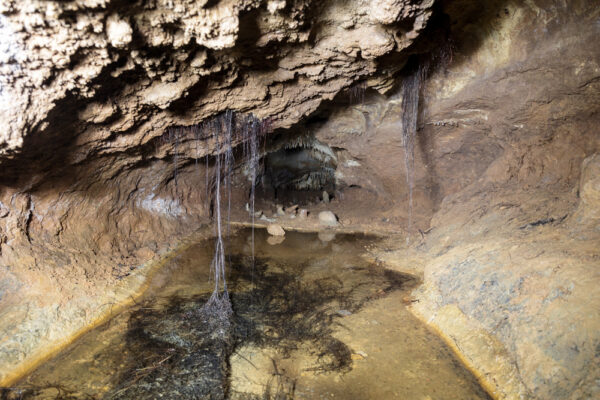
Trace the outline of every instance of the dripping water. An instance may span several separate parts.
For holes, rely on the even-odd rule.
[[[174,140],[174,153],[173,157],[174,163],[174,174],[175,192],[177,195],[178,189],[177,180],[178,176],[177,177],[178,167],[178,160],[179,136],[181,129],[176,129],[172,131],[174,137],[175,138],[170,140]]]
[[[212,210],[215,223],[215,252],[211,264],[211,275],[214,282],[214,287],[210,298],[198,313],[206,322],[218,324],[220,328],[227,328],[232,311],[227,288],[225,251],[226,241],[230,234],[230,229],[233,169],[235,164],[235,159],[233,149],[234,141],[241,141],[251,184],[249,199],[252,222],[252,259],[254,264],[255,189],[259,165],[259,144],[262,136],[270,130],[270,120],[260,120],[253,116],[237,116],[230,110],[199,125],[188,127],[169,128],[162,140],[173,144],[173,152],[175,193],[177,193],[177,186],[180,140],[185,140],[189,133],[195,141],[195,164],[199,168],[198,164],[200,156],[200,140],[214,139],[213,151],[205,151],[205,180],[207,207],[210,211],[210,200],[212,196]],[[214,176],[210,176],[209,154],[214,154]],[[223,215],[225,205],[223,195],[227,195],[226,220]],[[224,224],[228,225],[224,234]]]
[[[192,125],[192,132],[194,136],[195,142],[195,148],[196,152],[195,157],[195,164],[197,168],[199,168],[198,164],[199,154],[200,131],[200,129],[198,125],[194,125],[193,127]]]
[[[226,236],[229,241],[231,230],[230,232],[231,222],[231,184],[233,168],[235,161],[232,148],[232,137],[234,133],[234,115],[232,111],[229,110],[224,113],[225,134],[224,165],[224,173],[225,171],[224,181],[226,189],[228,205],[227,206],[227,230]],[[231,260],[229,257],[228,261],[231,265]],[[223,282],[225,283],[225,278],[223,278]]]
[[[256,216],[255,205],[255,193],[258,174],[260,157],[259,152],[259,145],[263,137],[270,129],[270,120],[260,120],[251,115],[242,119],[240,130],[241,134],[241,140],[243,144],[243,151],[244,163],[247,175],[250,182],[250,190],[248,196],[248,200],[246,207],[251,219],[251,285],[254,286],[255,248],[255,220]]]
[[[173,157],[172,155],[173,163],[173,179],[175,187],[175,197],[177,197],[178,189],[178,175],[179,153],[179,141],[181,137],[185,132],[183,128],[180,127],[176,128],[169,128],[166,133],[167,137],[162,139],[163,143],[167,142],[173,145]]]
[[[226,237],[230,237],[231,195],[233,172],[235,161],[233,150],[234,139],[241,140],[246,164],[250,171],[251,188],[250,193],[250,203],[252,218],[252,260],[254,264],[254,208],[255,202],[254,195],[259,161],[258,146],[261,136],[266,133],[270,125],[268,121],[261,121],[253,116],[238,117],[231,111],[227,111],[221,116],[214,118],[207,124],[211,129],[216,139],[214,151],[215,156],[214,199],[214,212],[216,235],[215,253],[211,266],[215,283],[212,295],[200,311],[208,317],[216,317],[216,321],[221,323],[223,327],[229,327],[229,318],[232,312],[227,288],[225,272],[226,263],[225,258],[225,242],[223,236],[223,223],[222,208],[223,204],[222,191],[227,194],[227,222]],[[224,188],[220,187],[222,180]]]
[[[408,189],[408,209],[407,244],[409,243],[410,232],[412,227],[413,207],[414,175],[414,151],[419,110],[419,97],[425,68],[419,65],[415,70],[402,81],[402,144],[404,148],[404,153],[406,176],[406,181]]]
[[[209,186],[210,188],[209,181],[209,152],[207,151],[205,155],[205,197],[206,201],[205,201],[207,212],[210,212],[210,204],[209,197],[210,193]]]
[[[225,248],[223,237],[221,207],[221,185],[222,175],[225,175],[225,183],[228,195],[228,203],[230,200],[230,182],[229,177],[231,173],[231,122],[230,114],[226,114],[222,121],[216,118],[213,122],[213,131],[215,139],[215,180],[214,203],[216,238],[215,247],[215,252],[211,264],[211,270],[214,281],[214,286],[213,291],[209,299],[200,310],[200,314],[207,322],[218,325],[223,330],[222,334],[229,327],[232,310],[227,288],[225,272]]]
[[[224,181],[226,188],[228,202],[227,217],[227,235],[229,238],[230,230],[231,200],[231,181],[234,162],[232,147],[233,121],[233,112],[229,110],[225,112],[224,120],[225,124],[225,134],[224,164],[225,172]]]
[[[250,188],[249,199],[249,212],[251,217],[252,235],[251,233],[252,257],[254,261],[254,236],[255,214],[255,190],[259,159],[258,152],[258,145],[260,134],[260,125],[259,121],[252,117],[247,123],[245,123],[242,131],[244,146],[245,163],[249,171]]]
[[[412,228],[413,210],[413,196],[415,181],[415,145],[418,123],[420,115],[419,105],[422,86],[427,77],[431,74],[434,68],[445,71],[452,62],[454,57],[455,48],[454,43],[451,37],[447,37],[443,44],[435,51],[425,56],[419,57],[409,70],[408,74],[404,78],[401,85],[402,107],[402,146],[404,147],[405,159],[406,181],[408,188],[408,200],[407,245],[410,241],[410,232]]]
[[[349,102],[352,106],[352,104],[362,104],[364,103],[367,86],[365,82],[359,82],[350,87],[348,91]]]

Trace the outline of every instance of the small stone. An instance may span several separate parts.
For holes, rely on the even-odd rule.
[[[267,230],[270,235],[275,236],[284,236],[285,234],[285,232],[283,228],[279,225],[275,224],[270,224],[272,225],[268,225]]]
[[[260,220],[268,222],[274,222],[275,220],[276,219],[269,218],[265,215],[264,214],[260,216]]]
[[[355,26],[355,23],[351,20],[345,20],[347,21],[343,21],[341,25],[343,29],[349,29]]]
[[[330,197],[328,192],[327,191],[323,191],[322,196],[322,201],[325,203],[329,203],[330,201]]]
[[[308,216],[308,210],[306,209],[300,209],[297,214],[299,219],[306,219]]]
[[[349,316],[353,314],[350,311],[346,310],[339,310],[338,309],[337,314],[343,316]]]
[[[190,63],[191,67],[196,68],[200,68],[205,65],[207,58],[207,52],[205,51],[199,51],[194,58]]]
[[[282,205],[279,204],[276,206],[277,208],[276,214],[280,216],[284,216],[285,214],[284,210]]]
[[[319,221],[321,225],[328,226],[337,226],[338,224],[338,220],[336,216],[333,212],[329,211],[323,211],[318,214]]]

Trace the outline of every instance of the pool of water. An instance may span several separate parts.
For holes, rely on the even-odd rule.
[[[354,235],[313,234],[288,232],[282,242],[269,237],[264,230],[245,229],[232,236],[228,243],[228,283],[233,312],[228,325],[208,323],[198,312],[211,294],[210,263],[213,252],[213,241],[198,242],[179,253],[153,277],[148,290],[137,304],[81,337],[60,354],[37,369],[11,389],[0,392],[0,398],[11,399],[378,399],[490,399],[469,372],[463,368],[443,342],[407,311],[402,301],[416,283],[412,278],[369,263],[362,256],[366,247],[372,245],[376,239]]]

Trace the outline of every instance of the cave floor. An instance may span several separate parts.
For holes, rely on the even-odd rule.
[[[145,398],[316,399],[330,398],[353,399],[485,399],[489,397],[440,339],[405,308],[411,301],[410,292],[419,282],[411,276],[384,269],[369,260],[365,254],[379,239],[362,235],[287,232],[284,240],[276,244],[263,229],[240,229],[228,241],[228,282],[233,312],[229,325],[207,320],[199,311],[213,289],[209,280],[213,241],[195,243],[180,252],[151,278],[148,289],[135,305],[78,339],[64,351],[38,368],[4,395],[7,399],[96,398],[141,399]]]

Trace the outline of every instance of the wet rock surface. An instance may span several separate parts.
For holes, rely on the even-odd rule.
[[[1,336],[11,338],[0,346],[0,381],[7,381],[95,319],[112,303],[121,301],[140,284],[128,279],[149,260],[163,254],[210,219],[211,190],[204,177],[214,169],[214,128],[179,136],[169,128],[200,124],[229,111],[257,116],[264,128],[289,127],[315,110],[323,102],[363,80],[382,92],[394,85],[392,76],[409,57],[402,53],[419,35],[432,12],[432,2],[398,2],[390,6],[399,17],[394,24],[383,24],[371,18],[371,5],[364,1],[198,1],[9,1],[0,4],[0,33],[4,39],[0,55],[0,118],[5,125],[0,134],[0,227]],[[395,64],[380,69],[379,58],[392,54]],[[19,287],[31,287],[27,295]],[[239,187],[247,188],[247,179]]]
[[[501,398],[582,399],[597,396],[598,288],[597,157],[600,152],[598,15],[595,1],[568,2],[541,0],[523,3],[496,0],[480,4],[457,0],[438,2],[379,1],[375,2],[178,2],[173,9],[164,2],[5,1],[0,7],[0,31],[8,44],[0,52],[0,116],[8,127],[0,133],[0,338],[0,381],[10,381],[43,355],[141,288],[146,272],[144,263],[159,256],[211,218],[211,184],[205,178],[214,168],[214,130],[169,135],[173,126],[194,126],[228,109],[256,115],[275,143],[282,137],[310,136],[335,152],[335,187],[329,204],[321,203],[321,189],[309,201],[288,201],[299,206],[298,215],[261,215],[284,228],[319,229],[318,213],[334,211],[345,229],[393,234],[394,241],[376,255],[382,261],[424,277],[424,287],[409,298],[415,312],[438,329]],[[431,66],[422,88],[414,152],[414,187],[409,191],[402,132],[402,82],[425,61]],[[248,222],[248,177],[242,173],[235,176],[233,220]],[[263,196],[255,210],[272,210],[283,201]],[[415,205],[409,213],[410,191]],[[431,49],[443,49],[433,59]],[[412,232],[404,233],[412,217]]]

